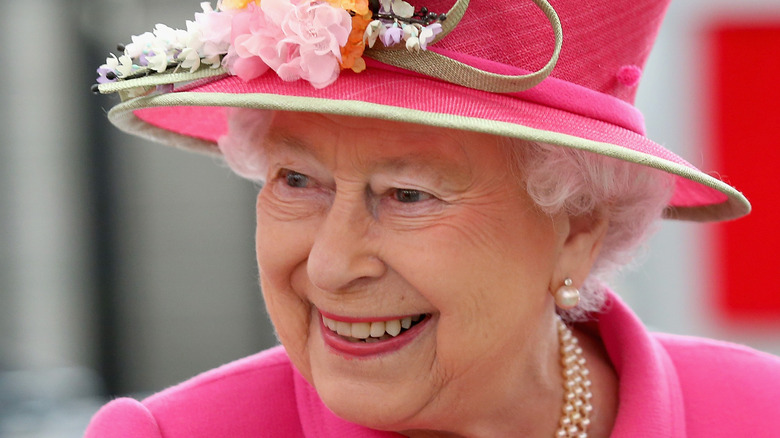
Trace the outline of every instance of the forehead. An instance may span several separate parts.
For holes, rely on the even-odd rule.
[[[496,137],[485,134],[392,121],[333,115],[279,112],[274,117],[265,142],[265,147],[270,154],[291,152],[309,155],[323,162],[337,160],[338,155],[348,154],[352,163],[370,166],[380,164],[384,167],[411,167],[415,166],[468,169],[481,162],[487,157],[503,148]]]

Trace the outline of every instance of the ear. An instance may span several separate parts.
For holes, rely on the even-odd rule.
[[[559,231],[566,234],[560,252],[556,267],[551,278],[550,291],[554,291],[564,284],[565,278],[571,278],[575,287],[580,288],[588,276],[601,248],[608,227],[609,221],[603,207],[589,214],[581,216],[565,216],[559,222],[560,226]]]

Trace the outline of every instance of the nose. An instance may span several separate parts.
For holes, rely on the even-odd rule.
[[[310,281],[319,289],[330,292],[347,292],[360,283],[381,277],[386,272],[386,266],[377,253],[378,245],[377,237],[372,230],[373,217],[365,201],[365,197],[344,195],[337,194],[316,234],[307,263],[307,271]]]

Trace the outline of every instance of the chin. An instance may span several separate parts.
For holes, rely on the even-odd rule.
[[[394,431],[409,429],[413,420],[419,412],[419,403],[396,392],[392,392],[376,389],[361,391],[359,383],[346,385],[339,381],[331,381],[316,388],[324,404],[339,417],[346,420],[372,429]],[[392,393],[392,397],[387,396]]]
[[[387,372],[387,367],[398,369],[394,360],[373,359],[369,360],[353,359],[345,359],[328,350],[321,344],[318,348],[309,348],[309,357],[311,382],[323,403],[340,418],[374,429],[394,431],[408,429],[428,403],[430,390],[424,381],[420,381],[417,371],[410,374]]]

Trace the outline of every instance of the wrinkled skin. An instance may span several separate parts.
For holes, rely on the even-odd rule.
[[[554,217],[540,213],[512,173],[505,148],[494,136],[393,122],[311,114],[277,113],[263,145],[268,159],[266,182],[257,200],[257,255],[263,292],[271,319],[294,365],[315,388],[326,405],[342,418],[374,428],[399,431],[411,436],[552,436],[557,424],[562,395],[553,302],[550,294],[567,276],[582,284],[598,249],[602,228],[583,225],[562,214]],[[323,342],[317,309],[354,319],[429,313],[430,319],[420,334],[401,349],[375,357],[356,359],[336,353]]]

